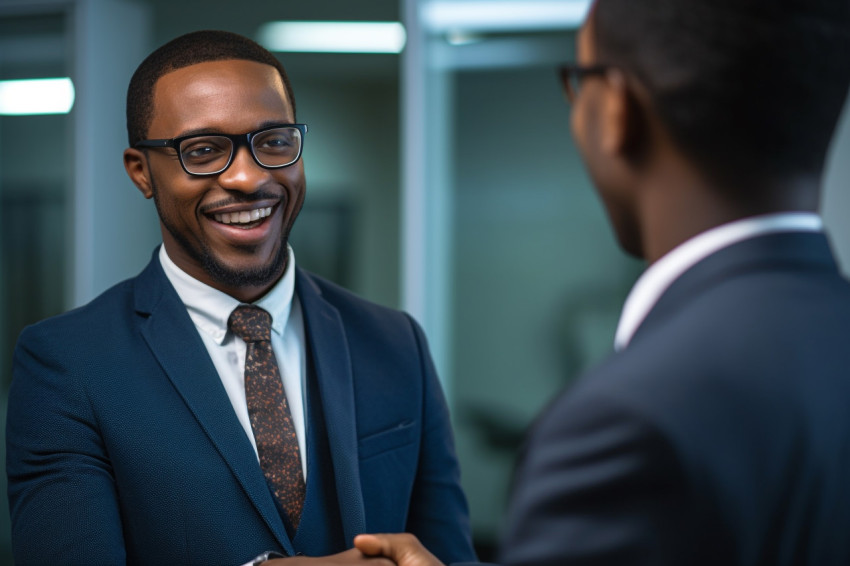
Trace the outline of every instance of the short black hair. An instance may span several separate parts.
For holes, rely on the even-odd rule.
[[[850,79],[850,0],[597,0],[591,13],[597,62],[618,66],[634,78],[648,91],[654,111],[679,147],[705,174],[726,176],[725,180],[744,174],[749,180],[795,175],[821,175],[832,135],[848,94]]]
[[[282,64],[274,55],[251,39],[232,32],[213,30],[204,30],[189,33],[173,39],[153,52],[139,65],[130,81],[127,94],[126,114],[128,137],[130,148],[147,137],[147,132],[153,116],[153,93],[155,84],[163,75],[185,67],[204,62],[226,60],[248,60],[270,65],[276,69],[281,77],[295,117],[295,98],[287,74]]]

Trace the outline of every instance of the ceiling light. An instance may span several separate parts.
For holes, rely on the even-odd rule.
[[[348,22],[301,21],[297,22],[269,22],[260,27],[258,41],[271,51],[286,52],[350,53],[398,53],[403,49],[406,39],[405,29],[400,22]]]
[[[0,81],[0,115],[29,115],[52,114],[67,114],[73,106],[75,95],[74,87],[70,78],[56,78]]]
[[[462,2],[443,0],[435,0],[423,6],[423,17],[426,27],[432,32],[438,33],[451,32],[500,32],[557,30],[578,28],[584,21],[590,8],[591,0],[530,0],[526,1],[508,0],[477,0]]]

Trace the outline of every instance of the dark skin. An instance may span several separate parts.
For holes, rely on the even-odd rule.
[[[586,77],[572,108],[571,120],[572,132],[586,166],[604,204],[620,244],[627,252],[653,263],[680,244],[704,231],[735,220],[759,214],[786,211],[816,211],[819,203],[819,177],[805,176],[778,181],[764,180],[759,192],[748,186],[740,188],[716,185],[678,148],[653,110],[646,91],[622,71],[613,68],[607,75]],[[355,537],[354,546],[367,555],[387,557],[400,566],[442,566],[440,562],[412,534],[369,534]],[[578,33],[578,62],[584,66],[598,63],[592,16]]]
[[[146,198],[155,198],[160,217],[163,240],[168,255],[180,268],[195,278],[243,302],[250,303],[263,296],[285,272],[287,236],[303,203],[306,185],[302,160],[282,169],[265,169],[256,164],[247,147],[237,151],[229,168],[215,176],[191,176],[181,168],[176,152],[169,148],[143,151],[131,148],[124,151],[124,164],[130,178]],[[252,61],[228,60],[201,63],[173,71],[160,78],[154,87],[154,112],[147,134],[148,139],[168,139],[193,133],[215,132],[241,134],[275,123],[293,123],[294,115],[280,76],[273,67]],[[272,214],[251,227],[239,227],[218,222],[214,216],[218,214],[249,211],[272,207]],[[252,279],[239,280],[243,273],[263,274]]]
[[[236,153],[229,168],[217,175],[199,177],[187,174],[181,167],[175,151],[171,149],[141,151],[133,148],[124,151],[124,165],[131,179],[146,198],[156,198],[164,245],[170,258],[186,273],[242,302],[249,303],[263,296],[285,272],[287,236],[304,201],[305,181],[302,161],[281,169],[264,169],[255,162],[248,149],[243,147]],[[148,139],[168,139],[194,133],[215,132],[241,134],[272,124],[295,122],[294,115],[280,76],[274,67],[251,61],[228,60],[200,63],[168,73],[157,81],[154,91],[154,113],[147,135]],[[289,566],[363,564],[390,566],[392,562],[383,558],[368,558],[356,548],[326,557],[298,557],[270,560],[268,564],[283,563]],[[243,226],[228,225],[216,220],[215,215],[260,209],[272,207],[271,215]],[[228,273],[255,272],[263,275],[243,283],[221,278]],[[209,269],[210,261],[216,265],[216,272]]]
[[[354,540],[355,547],[365,555],[374,557],[383,556],[391,560],[390,564],[396,564],[400,566],[445,566],[439,560],[424,547],[414,535],[407,533],[397,533],[395,534],[370,534],[358,535]]]
[[[367,564],[371,566],[394,566],[395,563],[390,559],[378,556],[372,557],[366,555],[358,549],[354,548],[334,555],[323,557],[306,557],[300,556],[268,560],[262,564],[269,566],[315,566],[319,565],[334,566],[344,566],[350,564]]]

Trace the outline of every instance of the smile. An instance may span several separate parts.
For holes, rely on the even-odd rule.
[[[214,214],[213,216],[216,221],[225,224],[244,225],[253,223],[270,215],[273,207],[266,207],[245,211],[241,211],[226,213]]]

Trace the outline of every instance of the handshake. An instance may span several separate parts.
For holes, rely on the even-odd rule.
[[[440,566],[444,564],[427,550],[414,535],[406,533],[397,534],[366,534],[358,535],[354,540],[355,548],[335,555],[314,558],[302,557],[297,557],[272,560],[264,563],[269,566],[307,566],[311,565],[340,566],[352,564],[368,564],[378,566]]]
[[[416,536],[406,533],[397,534],[365,534],[355,537],[354,542],[356,549],[369,558],[370,563],[375,557],[381,557],[390,566],[394,563],[400,566],[442,566],[443,564],[420,543]]]

